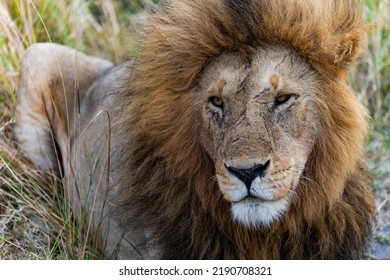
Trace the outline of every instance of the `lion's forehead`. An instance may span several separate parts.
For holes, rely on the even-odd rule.
[[[280,48],[276,50],[260,49],[248,58],[241,55],[233,54],[226,54],[220,57],[213,63],[208,66],[203,79],[203,90],[208,92],[212,91],[226,100],[232,102],[236,105],[246,103],[255,104],[250,100],[266,98],[268,93],[305,91],[309,88],[312,88],[315,81],[315,74],[309,63],[292,51]]]

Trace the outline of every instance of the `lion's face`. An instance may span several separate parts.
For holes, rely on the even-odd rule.
[[[316,73],[304,59],[285,49],[260,49],[249,59],[237,54],[226,54],[209,64],[203,73],[198,90],[199,102],[202,113],[202,121],[200,127],[202,145],[214,162],[219,187],[225,199],[231,203],[233,219],[248,227],[269,226],[287,210],[296,192],[297,186],[311,151],[319,133],[319,118],[314,93],[318,85]]]

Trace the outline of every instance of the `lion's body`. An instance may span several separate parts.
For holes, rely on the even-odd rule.
[[[38,166],[46,170],[51,165],[57,173],[63,172],[71,190],[70,199],[75,210],[84,204],[94,216],[95,227],[103,220],[101,231],[110,228],[108,250],[112,250],[120,239],[122,232],[133,232],[137,242],[146,242],[145,256],[169,259],[341,259],[360,258],[366,249],[375,212],[370,175],[362,159],[367,127],[367,113],[347,85],[348,67],[358,54],[364,39],[364,30],[357,7],[353,1],[278,1],[199,1],[168,1],[168,3],[140,31],[140,52],[136,61],[115,67],[96,58],[78,55],[77,63],[95,71],[86,78],[80,72],[78,79],[84,82],[79,95],[74,94],[74,78],[65,80],[67,100],[77,101],[74,106],[65,106],[63,98],[62,74],[48,79],[50,91],[29,84],[26,80],[41,72],[34,61],[45,50],[52,48],[60,50],[51,60],[58,56],[76,57],[76,51],[53,45],[35,45],[27,54],[22,69],[32,69],[21,81],[16,134],[22,147]],[[44,126],[53,128],[62,161],[59,168],[55,163],[55,147],[48,142],[42,152],[50,158],[34,154],[42,145],[41,138],[50,139],[48,130]],[[121,257],[134,257],[129,246],[122,241]],[[33,104],[32,111],[42,119],[38,124],[25,109]],[[54,102],[46,102],[43,109],[34,96]],[[58,63],[52,63],[51,70],[58,73]],[[92,191],[75,192],[76,187]]]

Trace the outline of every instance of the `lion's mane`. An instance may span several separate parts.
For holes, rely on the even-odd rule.
[[[361,159],[367,132],[367,113],[347,84],[348,69],[366,43],[366,26],[361,19],[361,8],[352,0],[317,1],[313,0],[209,0],[167,1],[140,30],[138,39],[139,51],[128,85],[124,87],[124,108],[129,108],[125,118],[117,124],[127,141],[122,151],[127,161],[115,167],[121,178],[118,194],[117,209],[123,227],[141,227],[147,229],[150,246],[157,246],[159,257],[165,259],[314,259],[361,258],[370,237],[375,210],[373,197],[370,186],[372,182],[368,169]],[[296,50],[320,73],[322,94],[317,96],[321,111],[320,137],[311,153],[297,190],[298,196],[287,213],[269,229],[252,230],[233,222],[230,216],[230,205],[223,199],[216,182],[213,164],[201,146],[198,133],[199,113],[194,110],[195,95],[193,91],[206,64],[221,54],[236,51],[246,53],[265,45],[279,45]]]

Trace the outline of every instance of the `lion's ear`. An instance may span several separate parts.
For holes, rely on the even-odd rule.
[[[303,32],[296,32],[295,39],[291,38],[295,48],[299,50],[306,55],[315,67],[321,72],[326,75],[336,77],[346,77],[351,66],[356,60],[359,55],[367,46],[367,36],[370,26],[363,21],[361,1],[351,0],[334,0],[322,1],[308,0],[300,10],[306,10],[305,17],[302,21],[304,24]],[[291,23],[290,27],[293,31],[295,26]],[[307,5],[310,1],[313,6]],[[298,2],[302,5],[302,0]],[[318,4],[314,6],[314,2]]]
[[[367,32],[369,29],[369,25],[361,23],[357,26],[353,26],[348,32],[339,34],[336,33],[336,37],[337,41],[336,40],[335,45],[334,64],[341,64],[347,66],[354,62],[361,52],[367,48]]]
[[[345,0],[343,1],[337,1],[337,6],[335,1],[324,1],[324,3],[333,3],[328,9],[324,9],[325,13],[324,17],[328,18],[327,35],[321,39],[325,41],[322,44],[322,53],[326,54],[329,59],[328,62],[334,65],[336,73],[342,74],[347,74],[349,68],[356,60],[363,50],[367,49],[367,33],[371,26],[363,22],[362,17],[362,7],[358,1],[350,0]]]
[[[350,66],[366,46],[367,25],[362,21],[362,4],[360,0],[328,0],[324,1],[312,0],[256,0],[226,0],[227,7],[238,30],[245,35],[242,44],[251,44],[258,45],[264,43],[274,45],[283,44],[292,47],[306,57],[323,74],[331,76],[345,76]]]
[[[364,48],[365,48],[366,44],[366,37],[364,32],[359,32],[358,34],[354,34],[350,35],[349,34],[342,39],[341,40],[337,49],[337,51],[335,54],[335,64],[340,63],[348,64],[353,63]]]

